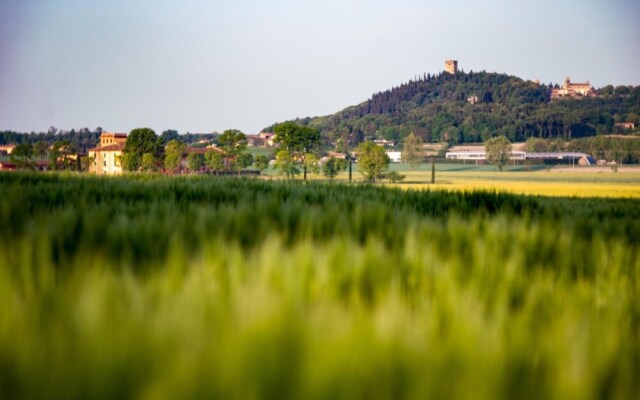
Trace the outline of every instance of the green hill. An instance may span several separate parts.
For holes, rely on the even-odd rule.
[[[557,86],[536,83],[505,74],[482,72],[459,72],[454,75],[443,73],[435,75],[426,75],[385,91],[374,94],[369,100],[331,115],[320,117],[297,119],[297,123],[318,127],[329,142],[342,138],[354,144],[366,139],[378,138],[400,141],[412,131],[427,142],[447,141],[451,144],[478,142],[495,135],[505,135],[512,141],[523,141],[530,137],[571,139],[613,133],[615,122],[633,122],[640,126],[640,86],[607,86],[598,90],[598,97],[550,101],[551,90]]]

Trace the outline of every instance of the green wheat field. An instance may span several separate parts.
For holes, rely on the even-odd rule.
[[[358,184],[270,181],[192,177],[130,176],[111,178],[71,175],[0,173],[0,399],[170,398],[293,399],[631,399],[640,394],[640,200],[525,196],[489,191],[419,191]]]

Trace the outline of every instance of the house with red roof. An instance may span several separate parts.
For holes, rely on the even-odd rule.
[[[105,133],[107,132],[101,134],[99,146],[88,150],[88,155],[91,160],[89,167],[90,172],[98,174],[118,174],[122,173],[122,167],[121,158],[127,138],[127,133]]]

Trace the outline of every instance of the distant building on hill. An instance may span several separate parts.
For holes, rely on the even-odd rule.
[[[595,97],[596,93],[593,88],[588,81],[585,83],[571,83],[569,76],[565,80],[564,85],[560,88],[554,89],[552,90],[551,99],[553,100],[557,99],[571,97],[569,98],[591,97]]]
[[[274,141],[275,139],[275,134],[271,132],[260,132],[258,136],[263,140],[264,140],[265,145],[269,147],[273,147],[275,143]]]
[[[3,145],[1,146],[0,147],[0,154],[3,154],[10,155],[15,147],[15,145]]]
[[[456,60],[452,60],[449,59],[445,60],[445,72],[454,75],[458,72],[458,61]]]
[[[614,124],[614,129],[615,131],[619,131],[634,130],[635,128],[635,123],[633,122],[620,122]]]
[[[127,138],[127,133],[101,133],[100,142],[99,146],[88,150],[88,156],[93,160],[89,166],[89,171],[98,174],[110,174],[110,175],[122,173],[122,169],[121,158]]]
[[[258,134],[246,134],[247,143],[249,147],[273,147],[275,144],[274,139],[275,141],[275,134],[270,132],[261,132]]]
[[[391,147],[395,146],[395,142],[391,141],[392,140],[380,139],[376,139],[372,141],[376,144],[376,145],[384,147]]]

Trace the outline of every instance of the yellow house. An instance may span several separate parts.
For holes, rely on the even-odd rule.
[[[98,174],[118,174],[122,173],[122,169],[121,158],[127,138],[127,133],[101,133],[100,142],[99,146],[88,150],[88,156],[93,160],[88,168],[90,172]]]

